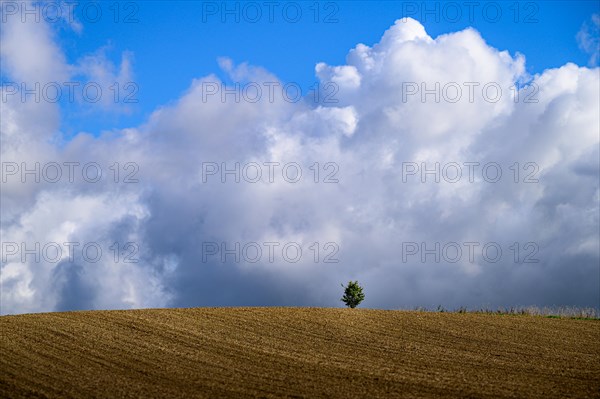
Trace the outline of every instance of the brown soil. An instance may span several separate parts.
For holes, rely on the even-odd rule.
[[[461,397],[482,398],[491,397],[538,398],[600,397],[600,320],[549,319],[544,317],[320,308],[197,308],[178,309],[52,313],[0,317],[0,397],[14,398],[35,397],[181,397],[295,397],[327,397],[350,398],[403,397],[410,398]]]

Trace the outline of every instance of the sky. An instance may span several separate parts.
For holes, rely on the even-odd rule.
[[[342,306],[340,284],[356,279],[366,288],[363,306],[372,308],[540,306],[600,307],[600,134],[599,3],[594,1],[446,2],[347,1],[335,2],[215,2],[199,1],[41,2],[1,1],[0,48],[1,103],[0,314],[90,309],[209,306]]]

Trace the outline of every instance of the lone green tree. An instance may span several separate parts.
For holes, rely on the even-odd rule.
[[[358,284],[358,281],[349,281],[347,286],[341,285],[345,288],[344,295],[341,299],[349,308],[354,308],[364,300],[365,296],[363,292],[363,288]]]

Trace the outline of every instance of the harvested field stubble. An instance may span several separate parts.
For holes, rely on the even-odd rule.
[[[505,317],[484,314],[313,308],[195,308],[34,314],[0,317],[0,396],[10,398],[39,397],[273,397],[421,397],[537,397],[541,398],[600,397],[600,320],[553,319],[531,316]]]

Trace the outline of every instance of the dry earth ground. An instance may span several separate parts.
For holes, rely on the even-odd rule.
[[[411,398],[461,397],[482,398],[493,397],[536,398],[600,397],[600,321],[518,316],[350,309],[301,308],[196,308],[117,311],[100,311],[36,314],[0,317],[0,396],[8,398],[43,397],[144,397],[211,397],[327,397],[350,398],[402,397]]]

